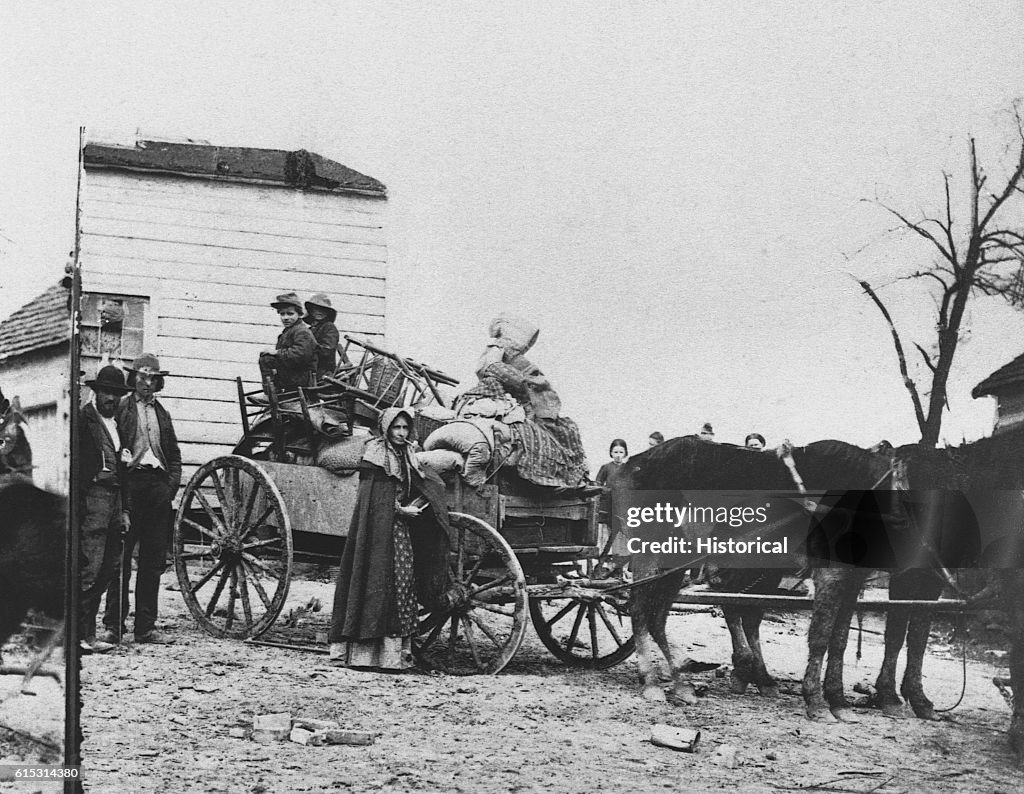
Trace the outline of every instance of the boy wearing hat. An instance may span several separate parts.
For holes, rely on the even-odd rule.
[[[115,572],[114,582],[108,587],[104,621],[106,631],[103,640],[119,641],[128,611],[128,588],[131,572],[131,560],[135,545],[139,547],[134,631],[136,643],[166,644],[173,641],[155,629],[160,580],[165,568],[172,513],[171,503],[180,485],[181,473],[181,455],[171,417],[154,395],[163,389],[166,371],[161,370],[157,356],[144,354],[135,360],[129,370],[127,385],[133,392],[121,400],[116,415],[122,449],[121,459],[125,469],[123,489],[129,506],[131,525],[125,541],[120,570]]]
[[[130,527],[128,507],[122,496],[123,467],[118,456],[120,441],[115,417],[119,400],[129,391],[123,374],[116,366],[108,365],[101,368],[95,379],[84,382],[93,392],[93,399],[81,409],[77,431],[79,438],[77,469],[80,486],[80,502],[81,594],[79,614],[79,632],[81,653],[99,653],[111,651],[113,644],[96,639],[96,621],[102,596],[114,577],[120,552],[121,539]]]
[[[318,293],[305,302],[309,326],[316,343],[316,378],[318,383],[322,381],[325,375],[334,375],[337,363],[337,350],[340,336],[337,328],[334,323],[337,313],[333,308],[329,297],[323,293]]]
[[[269,378],[277,390],[287,391],[312,385],[315,368],[316,342],[310,329],[302,319],[304,313],[303,306],[295,292],[281,294],[270,305],[276,309],[284,329],[278,338],[276,349],[263,351],[258,359],[263,383]]]

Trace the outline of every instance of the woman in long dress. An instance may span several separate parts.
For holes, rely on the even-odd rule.
[[[336,585],[330,640],[330,661],[343,666],[400,671],[414,666],[411,641],[418,621],[418,601],[429,607],[443,591],[446,583],[447,521],[443,483],[435,474],[420,467],[412,448],[413,419],[407,411],[395,408],[384,411],[379,424],[381,436],[368,442],[360,466],[358,495],[343,553]]]

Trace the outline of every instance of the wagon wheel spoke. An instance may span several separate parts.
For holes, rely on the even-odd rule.
[[[226,616],[225,621],[225,630],[230,630],[234,621],[234,615],[235,603],[237,595],[238,579],[237,567],[232,566],[231,570],[230,583]]]
[[[621,638],[617,629],[606,614],[605,605],[597,602],[594,606],[596,612],[600,617],[618,646],[622,647],[625,643]]]
[[[253,570],[252,582],[253,586],[263,603],[265,608],[269,609],[272,601]],[[246,560],[242,559],[243,566],[248,564]]]
[[[281,538],[277,537],[259,541],[257,541],[243,545],[243,550],[247,552],[251,552],[251,550],[261,548],[272,546],[279,546],[283,542]]]
[[[500,647],[502,643],[486,624],[486,623],[471,611],[468,616],[485,635],[496,647]]]
[[[578,640],[578,636],[582,623],[586,607],[581,605],[576,615],[570,635],[566,642],[566,647],[571,649],[571,648],[575,647]]]
[[[256,557],[246,552],[243,552],[242,558],[246,561],[254,568],[258,568],[269,577],[277,581],[280,581],[280,576],[271,569],[262,561]]]
[[[241,539],[245,538],[250,528],[260,522],[249,524],[255,504],[260,491],[258,484],[254,481],[249,491],[239,524],[237,530]]]
[[[199,589],[203,587],[224,565],[223,561],[218,561],[214,567],[204,575],[203,575],[201,579],[191,586],[190,591],[191,595],[195,595]]]
[[[480,609],[507,617],[515,617],[515,612],[514,608],[511,608],[506,611],[499,606],[480,602],[481,603],[474,603],[474,608]]]
[[[468,581],[463,578],[464,566],[465,540],[466,531],[460,528],[457,535],[456,571],[456,581],[461,582]]]
[[[588,618],[591,637],[591,649],[592,655],[595,659],[599,655],[596,617],[595,612],[595,604],[588,605]]]
[[[441,620],[434,623],[429,635],[423,640],[422,645],[423,647],[427,647],[430,645],[437,639],[444,627],[445,621]],[[435,616],[431,616],[427,620],[421,621],[419,630],[422,632],[431,624],[431,620]]]
[[[473,599],[481,593],[502,585],[511,583],[513,580],[512,574],[505,574],[504,576],[495,579],[470,591],[466,596]]]
[[[472,624],[467,617],[463,616],[460,621],[462,625],[464,635],[468,643],[473,660],[477,668],[483,668],[484,666],[478,651],[472,628]]]
[[[240,470],[233,467],[228,469],[227,474],[227,493],[232,510],[232,526],[236,534],[241,531],[241,527],[238,521],[242,498],[240,487]]]
[[[243,612],[247,626],[253,626],[253,617],[248,588],[246,568],[243,560],[238,567]]]
[[[231,507],[218,472],[215,470],[210,472],[210,479],[213,484],[221,510],[224,525],[226,532],[230,534],[234,528],[233,519],[231,512]]]
[[[262,525],[265,520],[275,513],[275,506],[272,504],[266,508],[256,521],[249,525],[240,536],[240,539],[244,541],[251,533],[255,529]]]
[[[201,506],[216,527],[220,529],[226,537],[228,532],[221,519],[216,514],[203,493],[199,489],[195,489],[194,494]]]
[[[550,629],[553,625],[559,621],[565,616],[574,608],[575,604],[574,602],[570,601],[567,605],[560,610],[555,616],[545,622],[545,626]]]
[[[185,552],[179,555],[179,558],[186,561],[198,560],[215,556],[212,547],[203,551],[193,552]]]
[[[457,616],[452,616],[450,623],[450,631],[448,641],[449,662],[454,665],[455,659],[455,648],[458,636],[458,630],[459,620]]]
[[[197,531],[212,541],[221,541],[221,536],[217,535],[211,533],[210,529],[205,527],[198,523],[184,516],[181,520],[184,524]]]
[[[207,618],[211,618],[228,579],[231,569],[225,566],[222,571],[221,575],[211,599],[206,608],[206,614]]]

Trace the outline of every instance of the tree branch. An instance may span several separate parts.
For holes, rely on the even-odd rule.
[[[859,280],[859,284],[876,305],[889,325],[898,359],[899,367],[906,388],[912,400],[916,419],[922,434],[926,426],[926,421],[920,397],[916,385],[909,375],[902,344],[899,334],[886,307],[867,281]]]

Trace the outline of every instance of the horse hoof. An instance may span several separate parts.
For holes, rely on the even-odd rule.
[[[729,686],[732,693],[740,695],[744,694],[748,686],[748,682],[738,677],[734,672],[730,677],[730,681]]]
[[[851,709],[846,707],[834,707],[830,710],[836,721],[847,723],[859,723],[860,719],[855,715],[853,713]]]
[[[943,721],[943,717],[936,713],[932,706],[923,706],[919,707],[912,707],[917,718],[928,721],[933,721],[938,722]]]
[[[686,705],[690,706],[698,704],[698,699],[693,685],[688,683],[678,683],[672,689],[668,699],[673,705]]]
[[[894,719],[905,719],[908,715],[904,704],[900,703],[888,703],[880,706],[881,711],[884,716]]]
[[[775,699],[779,697],[779,689],[777,684],[770,684],[766,685],[758,686],[759,694],[763,697],[771,699]]]
[[[826,706],[808,706],[806,711],[808,719],[815,722],[830,723],[834,723],[839,722],[834,715]]]
[[[643,699],[649,702],[666,702],[667,698],[665,693],[660,686],[654,685],[644,687],[642,695]]]

